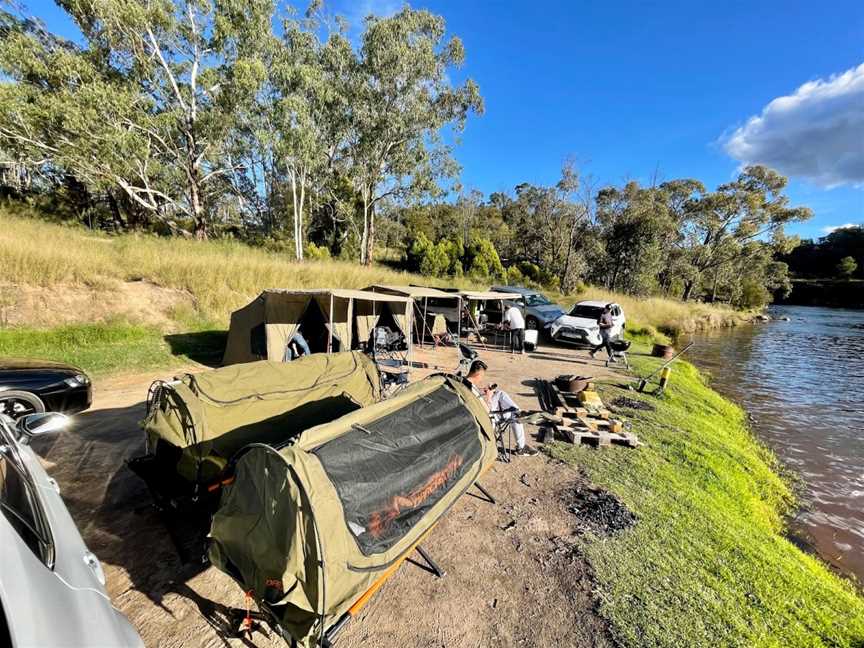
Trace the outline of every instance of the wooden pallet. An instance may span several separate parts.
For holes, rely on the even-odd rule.
[[[613,432],[605,430],[594,430],[583,427],[549,425],[544,427],[543,442],[546,443],[560,439],[567,441],[575,445],[586,444],[597,448],[618,445],[635,448],[641,444],[635,434],[627,432]]]
[[[534,415],[526,421],[539,425],[542,429],[544,443],[553,441],[560,438],[574,444],[587,444],[598,448],[614,445],[620,445],[634,448],[640,445],[637,435],[624,431],[624,421],[612,418],[611,413],[603,404],[596,392],[573,394],[562,393],[555,385],[547,381],[543,381],[542,394],[538,389],[538,396],[545,411]],[[575,400],[575,406],[570,404]]]

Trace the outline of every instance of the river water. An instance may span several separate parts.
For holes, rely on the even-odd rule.
[[[776,317],[789,316],[790,321],[774,321],[693,336],[696,345],[688,353],[689,359],[712,376],[712,386],[741,405],[752,415],[754,432],[802,479],[801,507],[790,524],[790,537],[812,549],[834,568],[864,583],[864,311],[810,307],[776,306],[769,312]]]

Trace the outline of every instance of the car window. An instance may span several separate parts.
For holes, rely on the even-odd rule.
[[[571,316],[584,318],[598,320],[603,311],[604,310],[600,307],[576,304],[573,308],[570,313]]]
[[[10,455],[13,451],[10,445],[0,446],[0,511],[22,540],[39,559],[49,567],[53,561],[53,550],[41,512],[32,487],[23,470]]]
[[[544,295],[537,293],[533,294],[528,294],[524,295],[524,299],[526,306],[531,307],[546,305],[552,304]]]

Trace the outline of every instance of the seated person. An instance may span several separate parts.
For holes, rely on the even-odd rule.
[[[283,357],[283,362],[289,362],[302,356],[311,354],[310,348],[306,340],[299,330],[294,334],[286,345]]]
[[[515,454],[521,456],[537,455],[537,451],[526,444],[524,426],[515,418],[519,408],[509,395],[495,385],[483,386],[483,380],[488,366],[481,360],[477,359],[472,362],[466,380],[475,395],[482,400],[496,424],[499,420],[510,420],[509,424],[516,440],[517,449]]]

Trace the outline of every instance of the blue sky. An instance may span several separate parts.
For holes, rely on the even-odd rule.
[[[820,237],[828,227],[864,222],[864,72],[864,59],[864,5],[860,2],[645,2],[414,0],[412,7],[429,9],[444,16],[450,33],[463,39],[467,56],[465,67],[451,76],[457,81],[469,76],[479,83],[487,113],[470,120],[455,155],[463,167],[462,184],[485,192],[508,191],[521,182],[554,183],[565,158],[574,157],[601,185],[633,179],[648,183],[656,171],[661,179],[695,176],[711,188],[734,177],[742,157],[757,161],[768,160],[791,177],[788,192],[794,203],[811,206],[815,218],[790,230],[805,237]],[[355,20],[367,12],[393,13],[402,3],[391,0],[337,0],[330,8]],[[30,1],[26,6],[52,29],[74,37],[74,33],[54,3]],[[763,111],[774,99],[795,94],[804,83],[817,81],[789,100],[780,100],[763,116]],[[764,118],[748,125],[753,116]]]

